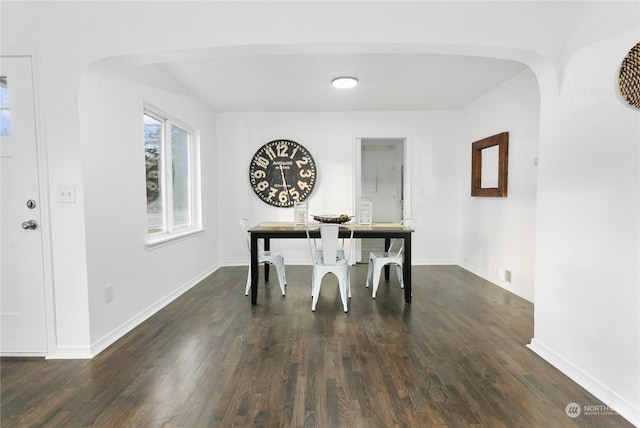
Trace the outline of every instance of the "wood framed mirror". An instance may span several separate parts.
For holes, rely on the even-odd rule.
[[[490,197],[507,197],[508,170],[508,150],[509,132],[504,132],[472,143],[472,153],[471,196]]]

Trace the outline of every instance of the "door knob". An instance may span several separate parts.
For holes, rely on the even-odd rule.
[[[33,230],[37,228],[38,227],[38,223],[34,220],[30,220],[22,223],[22,228],[26,230]]]

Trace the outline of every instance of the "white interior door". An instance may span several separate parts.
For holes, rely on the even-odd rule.
[[[0,133],[0,240],[1,244],[0,289],[0,355],[45,355],[47,350],[44,277],[43,244],[41,228],[41,206],[39,186],[32,65],[31,56],[1,56],[0,61],[1,110]]]

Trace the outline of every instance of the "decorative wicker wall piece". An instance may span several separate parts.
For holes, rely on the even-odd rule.
[[[620,94],[626,103],[635,108],[640,110],[640,42],[638,42],[629,52],[621,63],[618,82]]]

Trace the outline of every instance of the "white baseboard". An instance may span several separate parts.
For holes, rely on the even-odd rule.
[[[89,346],[80,346],[76,347],[68,346],[58,346],[53,353],[47,354],[46,359],[90,359],[94,357],[91,350]]]
[[[420,259],[412,258],[412,266],[459,266],[459,264],[456,260],[450,259]]]
[[[13,358],[17,357],[32,358],[37,358],[46,357],[46,353],[40,352],[2,352],[4,353],[0,353],[0,357],[8,357]]]
[[[467,264],[460,263],[460,267],[506,290],[534,304],[534,297],[532,294],[521,289],[508,282],[500,280],[495,277],[490,275],[486,272],[479,270],[474,267]]]
[[[88,355],[78,358],[92,358],[96,356],[136,327],[162,309],[213,273],[221,267],[218,263],[212,266],[186,283],[176,289],[171,293],[127,321],[117,328],[113,330],[102,338],[91,345]],[[59,357],[57,351],[52,358],[65,358]]]
[[[594,378],[559,355],[539,341],[534,338],[527,347],[555,367],[606,405],[628,421],[636,426],[640,426],[640,409],[637,403],[631,403]],[[587,405],[595,405],[599,403],[577,403],[582,406]],[[568,403],[572,401],[568,397]]]

